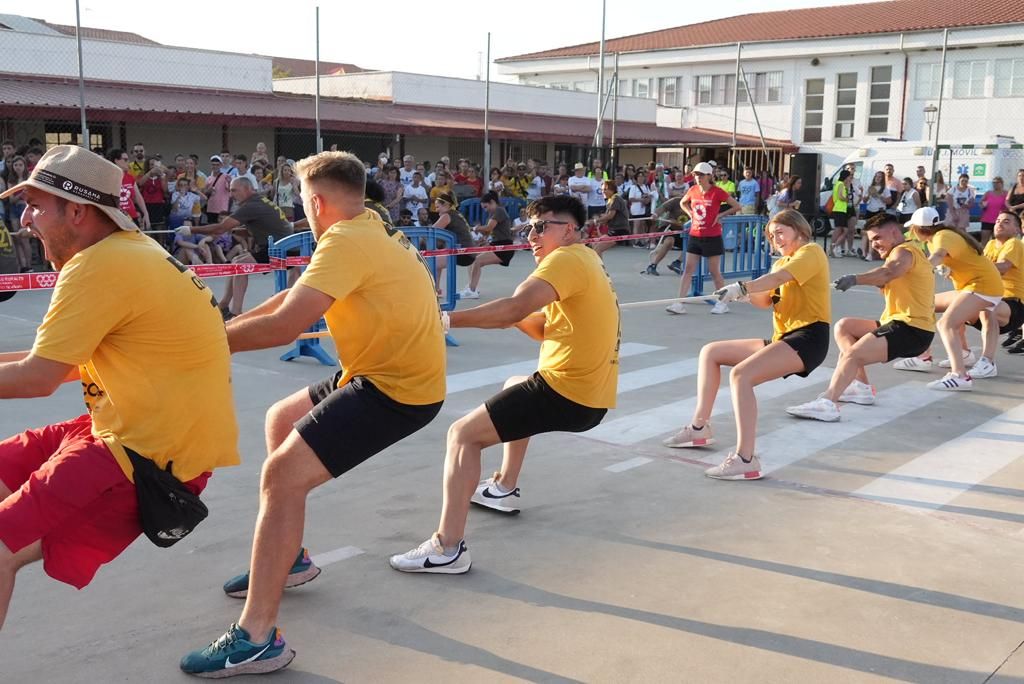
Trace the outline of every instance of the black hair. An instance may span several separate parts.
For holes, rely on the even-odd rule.
[[[866,220],[864,227],[864,231],[877,230],[882,228],[889,224],[893,224],[902,231],[903,227],[897,217],[883,212],[884,213],[877,214]]]
[[[492,202],[499,203],[499,197],[497,193],[493,191],[488,191],[480,199],[481,203],[488,202]]]
[[[573,219],[577,229],[581,228],[587,221],[587,210],[579,200],[569,195],[548,195],[530,203],[527,209],[528,216],[535,217],[545,213],[559,214]]]
[[[411,210],[407,209],[401,209],[399,213],[400,217],[407,217],[411,218],[413,214]]]
[[[365,190],[365,198],[378,203],[384,203],[385,199],[385,192],[381,185],[375,181],[367,180]]]
[[[115,162],[119,160],[126,152],[120,148],[112,148],[107,152],[106,157],[108,161]]]

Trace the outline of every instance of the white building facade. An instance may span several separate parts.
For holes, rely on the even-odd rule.
[[[992,143],[1000,136],[1024,142],[1024,23],[949,29],[940,120],[924,109],[939,106],[943,32],[939,30],[808,39],[795,39],[619,53],[619,93],[658,100],[658,125],[733,131],[734,121],[738,133],[792,141],[801,151],[821,153],[824,173],[829,174],[848,156],[858,149],[883,146],[896,139],[931,146],[937,126],[941,144]],[[595,91],[597,58],[584,56],[551,56],[535,55],[499,60],[500,70],[524,83],[562,89]],[[605,75],[611,74],[612,57],[606,53]],[[742,72],[737,86],[737,53]]]

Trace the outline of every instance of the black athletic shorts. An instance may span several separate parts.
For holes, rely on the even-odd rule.
[[[328,378],[307,388],[314,407],[293,426],[318,457],[333,477],[338,477],[389,446],[416,432],[428,424],[439,412],[443,402],[424,405],[407,405],[395,401],[376,388],[372,382],[363,376],[355,376],[340,389],[335,387],[343,371],[339,371]]]
[[[788,332],[783,335],[779,341],[786,343],[796,352],[804,365],[804,372],[794,373],[800,377],[806,377],[823,362],[827,355],[830,342],[830,324],[823,322],[816,322]],[[765,345],[771,344],[771,340],[764,340]]]
[[[501,261],[500,266],[507,267],[515,254],[515,250],[506,250],[504,251],[498,251],[494,253]],[[514,243],[510,240],[501,240],[499,241],[494,241],[490,244],[494,246],[512,245]]]
[[[1007,304],[1010,310],[1010,316],[1006,325],[1000,327],[1000,334],[1006,334],[1014,330],[1020,330],[1024,322],[1024,305],[1019,298],[1003,298],[1003,302]],[[981,330],[981,322],[980,317],[970,325],[976,329]]]
[[[460,254],[456,256],[456,266],[470,266],[475,260],[476,254]]]
[[[506,388],[486,401],[485,406],[502,442],[510,442],[546,432],[584,432],[598,426],[608,409],[587,407],[565,398],[552,389],[539,373],[535,372],[532,376],[523,382]]]
[[[608,233],[609,236],[624,236],[632,234],[629,228],[619,228],[615,229],[609,228]]]
[[[888,346],[887,361],[892,361],[898,358],[907,358],[919,356],[930,347],[934,338],[934,332],[914,327],[903,321],[892,320],[884,324],[877,322],[878,327],[871,333],[877,337],[885,339]]]
[[[686,251],[690,254],[694,254],[705,257],[712,257],[724,255],[724,242],[722,236],[706,237],[700,237],[691,235],[687,243]]]
[[[682,233],[672,235],[673,243],[673,249],[682,250],[684,247],[684,239]]]

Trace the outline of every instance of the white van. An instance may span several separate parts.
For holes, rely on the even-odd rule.
[[[950,148],[940,148],[935,170],[941,171],[947,186],[955,185],[959,176],[966,172],[970,177],[970,185],[975,188],[979,196],[992,189],[992,177],[1001,176],[1007,189],[1014,182],[1018,169],[1024,168],[1024,144],[1017,143],[1011,138],[1000,138],[998,143],[950,144]],[[930,179],[934,147],[928,144],[893,141],[879,143],[875,146],[858,149],[851,153],[831,175],[823,180],[820,203],[822,208],[827,201],[840,172],[848,164],[854,164],[857,168],[856,177],[865,188],[870,184],[875,172],[884,170],[885,164],[893,164],[896,177],[900,179],[907,177],[916,178],[916,167],[923,166]],[[976,204],[975,211],[980,211]]]

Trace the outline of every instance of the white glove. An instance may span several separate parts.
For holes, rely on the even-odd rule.
[[[192,234],[190,225],[183,225],[176,229],[175,230],[175,234],[181,237],[188,237]]]
[[[951,270],[947,265],[941,264],[934,268],[934,272],[938,275],[944,278],[949,278],[951,274]]]
[[[738,281],[725,286],[713,293],[718,297],[720,302],[726,303],[741,300],[747,297],[747,290],[742,282]]]
[[[441,321],[444,333],[448,333],[450,329],[450,316],[448,311],[441,311]]]

